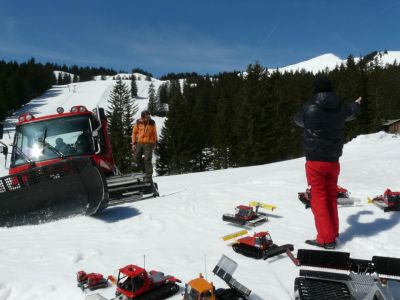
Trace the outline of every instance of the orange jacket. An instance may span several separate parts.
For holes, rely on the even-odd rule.
[[[135,124],[133,128],[132,135],[132,144],[134,144],[138,142],[140,144],[156,144],[157,140],[157,134],[155,121],[151,119],[146,123],[145,123],[143,119],[138,119]]]

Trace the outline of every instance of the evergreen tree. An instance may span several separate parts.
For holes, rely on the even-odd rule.
[[[71,75],[70,74],[66,74],[66,84],[70,84],[72,81]]]
[[[164,124],[162,144],[165,143],[166,153],[161,152],[159,159],[168,165],[169,174],[177,174],[185,172],[185,163],[187,162],[186,147],[185,142],[186,138],[185,134],[188,129],[187,126],[184,102],[179,81],[175,80],[170,83],[170,98],[169,100],[170,104],[166,120]]]
[[[187,108],[188,123],[186,137],[186,149],[188,164],[186,168],[192,172],[203,171],[210,169],[211,158],[210,139],[210,119],[209,104],[211,96],[211,82],[209,78],[202,78],[197,80],[196,84],[186,83],[184,89],[184,97],[186,102]],[[196,91],[195,95],[192,91]]]
[[[212,121],[212,125],[210,129],[210,136],[213,147],[213,167],[217,169],[236,166],[232,158],[232,149],[236,147],[237,143],[235,139],[235,133],[232,129],[232,122],[234,118],[236,109],[241,101],[240,91],[243,83],[243,78],[236,73],[222,73],[218,78],[214,86],[213,96],[210,100],[215,102],[215,109],[210,109],[211,112],[215,111],[214,115],[210,117]]]
[[[170,160],[167,147],[167,141],[168,129],[164,126],[161,131],[160,137],[157,143],[157,146],[155,152],[157,158],[156,161],[156,170],[157,174],[161,176],[170,174],[169,164]]]
[[[268,71],[258,63],[248,66],[246,79],[245,78],[241,92],[242,100],[241,104],[238,108],[234,124],[234,129],[237,134],[237,146],[233,149],[235,160],[240,166],[259,164],[265,162],[265,157],[270,149],[271,139],[273,132],[271,117],[271,111],[268,98],[266,83]]]
[[[136,82],[136,78],[134,74],[132,74],[131,79],[131,96],[132,98],[136,98],[138,95],[138,90]]]
[[[165,117],[167,113],[167,109],[168,95],[168,83],[164,83],[159,86],[156,96],[158,108],[157,106],[157,115],[161,117]]]
[[[148,93],[149,99],[148,106],[147,110],[149,111],[151,115],[158,115],[158,111],[159,105],[157,100],[153,83],[151,83],[149,87]]]
[[[57,78],[57,84],[59,85],[63,85],[64,83],[63,84],[63,79],[62,72],[59,72]]]
[[[169,99],[168,90],[169,88],[168,83],[164,83],[162,84],[161,84],[158,90],[158,97],[161,104],[168,104],[168,97]]]
[[[152,73],[146,71],[140,68],[133,68],[131,72],[133,75],[133,73],[137,73],[145,75],[152,77],[153,77]],[[141,80],[140,78],[139,80]]]
[[[108,107],[107,114],[109,121],[109,131],[114,159],[121,172],[129,172],[132,168],[131,138],[132,130],[133,116],[137,111],[138,109],[136,105],[131,103],[130,94],[127,86],[119,79],[116,83],[113,90],[110,95],[109,102],[110,106]]]

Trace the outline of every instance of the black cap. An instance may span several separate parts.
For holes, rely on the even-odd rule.
[[[147,110],[143,110],[141,113],[141,117],[149,116],[150,114],[151,113]]]
[[[314,85],[314,92],[317,93],[327,92],[331,92],[333,91],[331,82],[327,76],[318,76],[315,78]]]

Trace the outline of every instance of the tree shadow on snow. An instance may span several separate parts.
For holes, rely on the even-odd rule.
[[[141,212],[135,208],[129,207],[110,207],[112,208],[108,208],[98,216],[92,216],[95,218],[103,221],[109,223],[114,223],[123,220],[131,218],[137,216],[141,214]]]
[[[272,214],[266,213],[266,215],[268,218],[272,218],[279,219],[283,218],[283,216],[275,214]]]
[[[368,223],[358,221],[362,215],[371,215],[374,213],[371,211],[361,211],[356,214],[348,217],[347,222],[350,226],[342,233],[340,233],[340,240],[343,244],[350,241],[355,237],[370,237],[375,235],[383,231],[389,230],[398,224],[400,220],[400,214],[395,212],[391,213],[390,217],[388,219],[384,218],[378,218]]]

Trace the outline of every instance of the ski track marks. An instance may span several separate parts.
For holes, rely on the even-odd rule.
[[[4,284],[0,283],[0,300],[5,300],[9,299],[10,295],[11,297],[12,289],[10,287]]]

